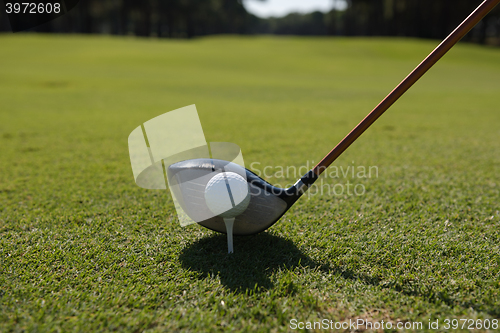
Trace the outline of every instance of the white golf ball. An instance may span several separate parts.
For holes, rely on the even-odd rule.
[[[234,172],[223,172],[214,176],[207,184],[205,190],[205,198],[208,208],[216,215],[226,218],[233,218],[243,213],[248,206],[251,197],[249,191],[246,179]]]

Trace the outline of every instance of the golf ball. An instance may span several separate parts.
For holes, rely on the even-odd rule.
[[[207,184],[205,190],[205,198],[208,208],[216,215],[226,218],[232,218],[237,216],[244,212],[250,201],[250,195],[246,179],[234,172],[223,172],[214,176]]]

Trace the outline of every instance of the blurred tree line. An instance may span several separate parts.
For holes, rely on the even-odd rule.
[[[186,38],[214,34],[262,34],[372,36],[403,36],[442,39],[458,25],[482,0],[345,0],[347,7],[343,10],[332,10],[328,13],[316,12],[305,14],[292,13],[284,17],[261,19],[247,12],[241,0],[81,0],[77,6],[67,14],[33,30],[42,32],[87,33],[98,33],[122,35],[153,36],[171,38]],[[480,43],[500,44],[500,5],[482,21],[465,39]],[[0,31],[8,31],[7,17],[3,11],[0,15]]]
[[[402,36],[439,39],[443,39],[465,19],[482,1],[460,0],[346,0],[347,7],[344,11],[333,10],[327,13],[315,12],[308,14],[293,13],[281,18],[271,18],[258,21],[256,26],[252,27],[254,32],[260,33],[306,35],[376,36]],[[465,40],[480,43],[488,43],[500,45],[500,6],[498,6],[467,35]]]

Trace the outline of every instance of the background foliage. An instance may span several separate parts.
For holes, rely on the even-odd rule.
[[[456,27],[481,1],[459,0],[347,0],[347,9],[343,11],[333,10],[327,13],[317,12],[306,14],[293,13],[281,18],[262,19],[248,13],[241,1],[235,0],[93,0],[82,0],[69,14],[35,29],[36,31],[53,32],[98,33],[123,35],[152,36],[175,38],[186,38],[214,34],[263,34],[325,35],[368,36],[404,36],[442,39]],[[497,8],[465,38],[478,43],[500,44],[500,8]],[[9,27],[4,13],[0,11],[0,31],[8,31]]]

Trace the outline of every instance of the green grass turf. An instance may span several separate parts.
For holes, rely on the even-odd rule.
[[[140,189],[135,185],[128,156],[127,137],[134,128],[155,115],[196,103],[207,140],[235,142],[241,147],[247,166],[259,171],[270,165],[276,173],[280,167],[314,165],[437,45],[435,41],[398,39],[328,38],[214,37],[187,41],[100,37],[25,35],[0,35],[0,331],[22,332],[115,331],[125,332],[189,330],[194,331],[288,331],[291,318],[299,321],[364,319],[391,321],[421,321],[425,328],[429,320],[500,318],[500,178],[500,50],[460,43],[333,164],[338,168],[377,166],[378,174],[368,178],[331,173],[321,180],[325,186],[350,183],[365,186],[365,195],[329,194],[304,196],[276,225],[260,235],[235,238],[235,254],[226,255],[226,237],[196,225],[180,228],[169,192]],[[267,181],[283,186],[295,180],[293,174],[281,178],[268,173]]]

